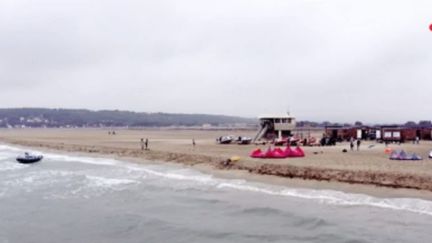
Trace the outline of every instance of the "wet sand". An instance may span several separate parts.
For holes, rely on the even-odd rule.
[[[421,155],[425,159],[420,161],[391,161],[384,152],[385,146],[374,142],[363,142],[359,151],[350,151],[342,154],[342,149],[349,149],[349,143],[344,143],[331,147],[305,147],[306,158],[270,159],[253,159],[248,156],[251,151],[257,148],[266,149],[266,145],[239,145],[235,144],[223,145],[216,144],[215,139],[220,136],[229,134],[237,136],[241,135],[253,137],[256,131],[221,131],[150,129],[133,130],[123,129],[116,129],[116,135],[108,135],[109,129],[0,129],[0,141],[5,143],[66,152],[83,153],[131,160],[135,162],[154,161],[181,163],[212,174],[219,176],[252,180],[275,184],[324,189],[332,189],[390,197],[418,197],[432,199],[432,162],[427,156],[432,147],[432,141],[423,141],[418,145],[407,143],[400,145],[388,145],[394,149],[401,149]],[[222,163],[233,156],[240,156],[241,160],[224,167]],[[149,139],[149,150],[141,151],[140,138]],[[192,146],[192,139],[196,141],[196,146]]]

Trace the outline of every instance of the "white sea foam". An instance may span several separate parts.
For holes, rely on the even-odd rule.
[[[102,165],[119,165],[124,163],[113,159],[97,158],[88,157],[80,156],[73,156],[56,154],[46,153],[44,157],[47,159],[64,162],[76,162],[89,164]]]
[[[17,151],[22,151],[17,148],[5,145],[0,144],[0,161],[7,160],[15,160],[15,156],[20,153]]]
[[[109,178],[96,176],[86,176],[86,177],[91,183],[92,184],[97,187],[113,187],[121,185],[137,184],[141,183],[139,181],[128,179]]]
[[[39,151],[31,149],[27,149],[10,146],[8,145],[0,144],[0,161],[3,160],[11,160],[15,161],[15,159],[17,156],[18,155],[25,153],[23,152],[28,152],[32,154],[41,154]]]
[[[58,183],[59,180],[64,180],[72,175],[76,175],[75,173],[66,171],[62,171],[46,170],[47,171],[29,172],[31,173],[20,174],[20,176],[15,176],[1,182],[5,185],[16,187],[34,188],[40,186],[45,186]]]
[[[254,192],[267,194],[277,196],[283,196],[300,198],[304,199],[315,200],[321,203],[334,205],[353,206],[368,206],[413,212],[432,216],[432,202],[426,200],[411,198],[378,198],[362,194],[345,193],[343,192],[331,190],[296,189],[266,186],[259,186],[246,183],[237,183],[223,182],[216,187],[221,188],[228,188],[237,190]]]
[[[193,181],[203,183],[212,183],[216,182],[211,175],[199,175],[183,174],[178,172],[180,171],[174,172],[176,171],[159,171],[146,168],[143,168],[142,171],[148,174],[169,179],[180,180]]]
[[[127,179],[111,178],[96,176],[92,176],[86,175],[83,184],[75,183],[71,190],[59,192],[53,195],[48,196],[57,199],[67,199],[71,197],[79,197],[90,198],[104,193],[108,191],[117,191],[126,188],[132,184],[139,184],[140,182],[135,180]]]
[[[3,144],[0,144],[0,150],[12,151],[16,152],[17,151],[22,151],[22,149],[15,147]]]
[[[0,172],[5,171],[10,171],[23,169],[29,167],[29,165],[16,163],[17,162],[4,162],[0,163]]]

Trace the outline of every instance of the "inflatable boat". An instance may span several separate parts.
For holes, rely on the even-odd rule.
[[[21,155],[16,158],[16,160],[20,163],[33,163],[38,162],[43,159],[43,156],[41,155],[32,155],[28,153],[23,154],[25,155]]]

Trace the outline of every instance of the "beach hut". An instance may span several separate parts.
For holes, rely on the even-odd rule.
[[[356,139],[358,139],[365,140],[374,139],[376,133],[374,128],[367,126],[355,126],[351,128],[354,130],[355,130],[355,136],[352,136]]]
[[[422,140],[431,140],[432,138],[432,127],[428,126],[414,125],[415,126],[406,125],[405,127],[404,125],[405,139],[408,140],[415,140],[416,138],[417,137]]]
[[[325,135],[330,138],[335,139],[338,141],[344,141],[342,140],[348,141],[352,138],[357,139],[367,140],[368,139],[375,139],[375,130],[368,126],[336,126],[332,125],[334,126],[326,126],[325,129]]]
[[[412,141],[416,140],[417,135],[420,139],[420,130],[418,130],[415,128],[410,128],[406,127],[402,129],[402,133],[403,141]]]
[[[355,137],[355,130],[352,129],[352,127],[339,125],[334,125],[330,126],[326,126],[325,129],[325,136],[331,139],[333,139],[337,141],[349,140],[351,137]]]
[[[382,136],[381,140],[385,142],[402,142],[404,141],[403,132],[403,128],[402,128],[398,126],[382,126],[381,129]]]

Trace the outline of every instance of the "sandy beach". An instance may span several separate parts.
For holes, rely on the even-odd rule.
[[[105,156],[138,162],[153,161],[181,163],[218,176],[259,181],[270,183],[312,188],[331,189],[390,197],[418,197],[432,199],[432,161],[426,157],[432,147],[432,143],[428,141],[423,141],[418,145],[407,143],[401,145],[393,144],[388,146],[394,149],[401,149],[421,155],[424,159],[420,161],[392,161],[388,159],[388,155],[384,153],[385,145],[373,142],[363,142],[359,151],[350,151],[342,153],[343,148],[349,149],[349,143],[344,143],[329,147],[304,147],[306,158],[272,159],[253,159],[248,156],[251,151],[257,148],[266,149],[269,145],[239,145],[235,144],[223,145],[217,144],[215,139],[220,136],[230,134],[236,136],[253,136],[256,131],[215,131],[160,129],[115,129],[116,135],[110,135],[108,129],[1,129],[0,134],[0,141],[9,144],[33,147],[38,149],[90,154],[94,156]],[[149,139],[149,150],[141,151],[140,138]],[[240,160],[227,166],[222,163],[233,156],[239,156]],[[192,146],[192,138],[196,141],[196,146]]]

